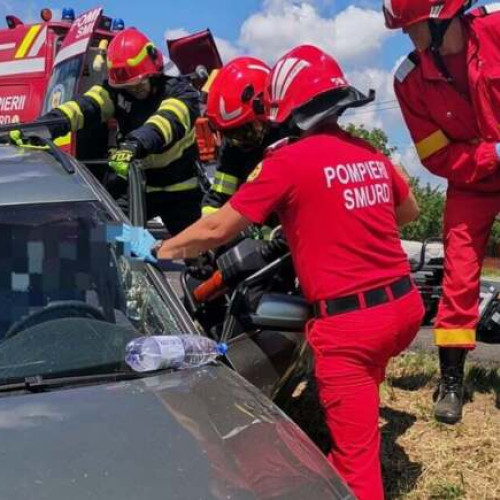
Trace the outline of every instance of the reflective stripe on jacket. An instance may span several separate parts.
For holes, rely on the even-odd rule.
[[[430,52],[419,53],[414,52],[402,63],[395,76],[395,92],[421,161],[428,170],[437,175],[448,179],[450,186],[477,191],[500,191],[499,161],[495,147],[500,138],[500,15],[481,8],[462,18],[466,42],[466,51],[470,97],[464,96],[439,73]]]
[[[55,111],[67,116],[71,131],[77,131],[87,127],[91,128],[112,118],[117,120],[120,136],[125,139],[138,142],[138,158],[142,160],[145,171],[147,185],[157,191],[169,191],[190,190],[198,187],[198,182],[193,183],[192,179],[196,177],[194,163],[197,159],[197,150],[194,129],[194,124],[199,114],[199,94],[186,79],[165,77],[155,82],[153,94],[146,100],[135,99],[124,91],[112,88],[106,83],[94,86],[78,98],[60,105]],[[51,132],[56,136],[63,135],[68,131],[60,129]]]

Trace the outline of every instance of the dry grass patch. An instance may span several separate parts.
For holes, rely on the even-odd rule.
[[[425,353],[409,353],[393,361],[389,367],[387,380],[381,389],[381,430],[383,438],[382,460],[387,494],[387,499],[430,500],[465,500],[500,499],[500,370],[473,365],[469,367],[467,379],[468,392],[472,401],[465,407],[463,422],[455,427],[437,423],[432,416],[432,396],[436,386],[438,366],[435,356]],[[299,391],[287,411],[298,422],[324,451],[329,447],[328,436],[317,400],[314,384],[310,382],[305,391]]]

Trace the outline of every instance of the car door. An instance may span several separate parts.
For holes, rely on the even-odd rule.
[[[308,367],[309,363],[305,339],[305,331],[307,322],[310,317],[310,308],[304,299],[300,296],[283,293],[260,293],[258,304],[251,313],[240,309],[240,304],[246,303],[244,295],[268,276],[272,275],[279,269],[289,273],[294,273],[289,253],[256,273],[237,288],[232,297],[221,339],[228,343],[228,357],[234,369],[264,392],[268,396],[274,398],[287,392],[296,385],[296,379],[302,375]]]

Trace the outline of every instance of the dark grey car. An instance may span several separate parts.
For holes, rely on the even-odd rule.
[[[132,373],[123,362],[125,344],[137,336],[180,332],[200,334],[158,269],[125,256],[119,244],[109,242],[109,229],[125,221],[119,208],[85,168],[67,156],[63,163],[48,153],[0,145],[0,498],[8,500],[159,499],[353,499],[347,488],[314,445],[261,391],[223,363],[179,372],[162,371],[148,376]],[[269,377],[262,378],[265,389],[269,393]]]

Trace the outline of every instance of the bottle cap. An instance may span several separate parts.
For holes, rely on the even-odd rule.
[[[223,356],[227,353],[228,349],[228,347],[226,343],[220,343],[218,344],[217,345],[217,351],[219,355]]]

